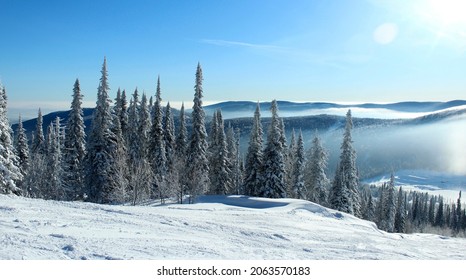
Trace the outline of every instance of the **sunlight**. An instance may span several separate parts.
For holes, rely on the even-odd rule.
[[[429,0],[428,2],[426,14],[432,22],[446,26],[458,24],[466,24],[466,18],[465,14],[466,8],[466,1],[462,0]]]

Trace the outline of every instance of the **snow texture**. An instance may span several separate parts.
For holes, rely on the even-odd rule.
[[[201,196],[196,204],[150,204],[142,206],[115,206],[76,202],[61,202],[27,198],[0,194],[0,259],[191,259],[461,259],[466,260],[466,239],[453,238],[430,234],[403,234],[387,233],[377,229],[374,224],[347,214],[328,209],[307,201],[292,199],[270,199],[239,196]]]

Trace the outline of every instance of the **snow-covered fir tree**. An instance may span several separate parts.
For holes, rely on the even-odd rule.
[[[59,117],[56,117],[55,122],[50,124],[48,128],[47,139],[47,150],[46,159],[47,167],[46,172],[48,180],[46,181],[45,188],[42,192],[43,198],[55,200],[63,200],[69,197],[65,188],[64,181],[65,175],[63,167],[63,156],[62,152],[63,142],[63,129],[61,125],[61,121]]]
[[[278,115],[278,108],[277,101],[273,100],[271,104],[271,111],[272,115],[270,124],[267,135],[267,141],[263,156],[264,170],[264,184],[261,192],[262,196],[270,198],[286,198],[286,193],[285,176],[286,178],[284,148],[283,141],[284,137],[283,124]]]
[[[263,151],[262,153],[263,145],[263,133],[260,115],[260,105],[258,101],[255,111],[253,121],[253,125],[250,134],[249,144],[246,156],[245,168],[244,183],[244,191],[246,195],[253,196],[257,196],[261,195],[261,191],[263,180]]]
[[[392,172],[390,179],[390,180],[386,189],[386,198],[383,203],[384,215],[383,220],[384,218],[384,228],[382,228],[388,232],[394,232],[395,218],[396,212],[396,208],[395,185],[395,179],[393,174]]]
[[[294,162],[292,170],[292,183],[293,197],[300,199],[306,199],[307,195],[307,191],[305,187],[304,180],[304,171],[305,161],[304,142],[301,130],[297,140],[296,144],[296,149],[295,147],[296,154],[293,156]]]
[[[40,109],[39,108],[38,115],[36,124],[36,128],[32,143],[31,150],[31,154],[36,154],[41,153],[41,154],[45,153],[45,138],[43,130],[43,117]]]
[[[138,90],[136,87],[131,99],[131,104],[128,111],[128,127],[127,140],[126,138],[128,148],[129,160],[132,167],[137,164],[143,153],[141,145],[141,139],[138,134],[139,133],[140,121],[139,122],[140,115],[139,111],[140,107],[140,104]]]
[[[165,108],[165,112],[163,120],[164,142],[166,155],[167,165],[167,173],[173,172],[174,167],[175,155],[175,128],[174,119],[172,114],[172,110],[169,101]]]
[[[229,177],[231,180],[231,188],[228,193],[235,194],[243,194],[242,185],[242,179],[241,181],[242,176],[240,168],[240,158],[239,143],[240,139],[239,130],[235,133],[234,129],[231,125],[231,123],[229,123],[226,136],[228,155],[229,168],[230,172]]]
[[[16,184],[23,179],[19,165],[18,157],[16,156],[12,138],[12,130],[9,124],[7,113],[7,97],[5,89],[0,82],[0,193],[13,193],[18,195],[21,194],[21,190]]]
[[[30,156],[27,136],[26,134],[26,130],[24,129],[22,120],[21,115],[19,117],[16,135],[16,139],[15,148],[18,159],[19,166],[21,173],[24,177],[26,176],[30,160]]]
[[[110,105],[107,65],[105,58],[102,68],[100,81],[98,89],[96,107],[93,114],[91,130],[87,144],[87,151],[85,169],[85,183],[87,187],[88,200],[93,202],[102,203],[115,203],[113,196],[113,192],[118,186],[119,170],[115,164],[117,156],[118,147],[117,138],[111,129],[112,125],[112,117]]]
[[[287,149],[285,149],[285,159],[286,181],[287,196],[290,197],[295,197],[295,195],[293,187],[293,171],[295,164],[296,159],[297,145],[296,134],[294,129],[292,129],[291,140],[290,138],[290,143]]]
[[[186,119],[184,105],[183,101],[180,111],[179,120],[179,126],[175,142],[175,149],[174,174],[175,178],[173,178],[174,186],[174,192],[175,192],[179,202],[182,203],[186,188],[186,168],[187,146],[187,136]]]
[[[210,147],[210,167],[209,171],[210,181],[210,188],[209,192],[212,194],[224,195],[228,193],[231,188],[232,181],[230,177],[231,171],[229,168],[230,164],[228,154],[225,131],[224,130],[224,123],[221,110],[219,108],[214,116],[217,121],[212,120],[216,127],[215,127],[213,131],[213,142]]]
[[[138,126],[137,131],[137,136],[139,139],[139,152],[138,157],[141,158],[148,159],[148,153],[150,138],[149,140],[149,135],[151,127],[151,119],[149,107],[147,98],[145,93],[142,94],[141,102],[139,110]]]
[[[196,196],[205,192],[205,188],[209,185],[209,168],[207,156],[207,150],[208,146],[207,141],[207,135],[205,125],[205,113],[202,107],[203,88],[202,85],[203,77],[201,65],[198,64],[196,72],[195,92],[193,101],[192,122],[192,130],[187,153],[187,194],[190,195],[190,201],[191,203]]]
[[[401,186],[398,191],[397,204],[395,217],[394,226],[394,231],[400,233],[404,233],[406,229],[406,213],[405,196]]]
[[[150,141],[149,152],[151,160],[152,171],[154,175],[153,194],[157,194],[162,201],[165,199],[168,194],[168,191],[166,181],[166,173],[167,169],[166,162],[167,164],[166,155],[164,138],[163,123],[163,112],[161,102],[162,101],[161,94],[160,77],[158,77],[157,82],[156,92],[153,113],[152,125],[150,133]]]
[[[327,177],[326,173],[328,158],[328,154],[323,146],[321,140],[316,130],[312,143],[312,145],[308,152],[308,160],[306,164],[305,179],[305,184],[308,190],[307,199],[325,206],[328,205],[328,190],[330,185],[330,181]]]
[[[84,190],[84,177],[83,166],[86,153],[86,137],[82,106],[82,96],[78,79],[76,79],[73,90],[73,97],[71,105],[71,110],[67,121],[63,154],[64,160],[64,186],[70,195],[69,199],[74,200],[78,199],[82,201]]]
[[[349,109],[346,116],[346,123],[343,141],[341,147],[341,151],[339,167],[336,172],[333,188],[338,189],[338,191],[332,189],[331,206],[335,209],[352,214],[358,217],[362,217],[361,210],[360,199],[358,189],[359,182],[358,173],[356,165],[356,152],[353,147],[351,131],[353,127],[351,112]],[[341,205],[346,199],[340,199],[334,195],[347,195],[348,197],[347,205]]]

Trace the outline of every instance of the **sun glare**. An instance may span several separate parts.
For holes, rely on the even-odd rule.
[[[466,0],[429,0],[427,10],[426,12],[428,17],[433,21],[439,24],[444,25],[466,24],[466,14],[465,16],[466,8]]]

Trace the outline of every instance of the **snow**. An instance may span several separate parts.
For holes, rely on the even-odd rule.
[[[269,199],[240,196],[201,196],[196,204],[175,204],[161,205],[154,203],[143,206],[116,206],[77,202],[66,202],[50,201],[5,195],[0,196],[0,259],[160,259],[351,259],[466,259],[466,239],[447,237],[429,234],[392,234],[381,231],[372,223],[306,201],[293,199]]]
[[[428,170],[401,170],[394,173],[397,188],[401,186],[403,190],[410,191],[426,192],[432,195],[441,195],[449,202],[456,202],[460,190],[466,191],[466,176]],[[380,186],[383,182],[388,182],[390,178],[390,174],[386,174],[365,180],[364,183]]]

